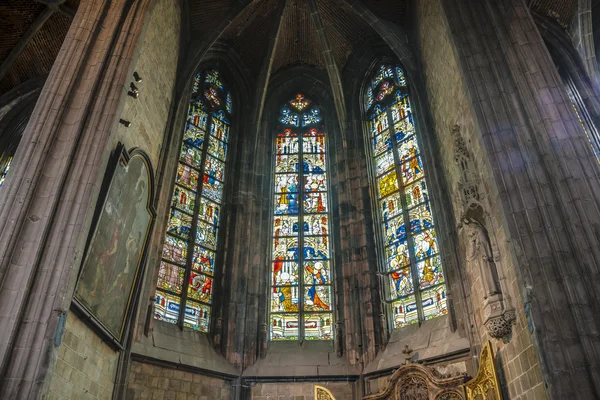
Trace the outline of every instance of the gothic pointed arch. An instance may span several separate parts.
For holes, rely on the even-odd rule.
[[[393,328],[400,328],[444,315],[448,313],[446,286],[429,192],[417,131],[413,117],[409,87],[404,69],[400,66],[382,62],[372,74],[365,91],[364,106],[367,115],[368,157],[371,161],[371,173],[374,181],[377,213],[376,217],[380,239],[378,248],[383,271],[388,279],[385,295],[392,311]]]

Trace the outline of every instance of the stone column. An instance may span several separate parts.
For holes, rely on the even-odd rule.
[[[502,266],[514,266],[515,271],[506,270],[519,313],[518,329],[512,342],[499,351],[511,397],[523,395],[531,388],[544,388],[554,398],[595,398],[600,391],[600,355],[599,340],[600,322],[595,316],[600,313],[597,295],[600,248],[597,232],[600,226],[600,172],[597,161],[569,101],[559,76],[524,0],[450,0],[442,2],[476,123],[477,139],[482,146],[485,162],[481,172],[489,175],[492,191],[489,196],[495,208],[492,212],[498,230],[495,236],[502,238]],[[519,376],[535,359],[524,357],[533,343],[543,376],[524,382]]]
[[[106,148],[106,144],[118,120],[130,73],[130,64],[141,33],[150,0],[82,0],[72,24],[34,110],[15,158],[15,163],[0,193],[0,374],[0,398],[37,398],[51,375],[66,313],[70,304],[74,286],[107,158],[111,150]]]

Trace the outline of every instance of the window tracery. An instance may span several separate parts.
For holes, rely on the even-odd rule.
[[[429,199],[429,191],[425,176],[415,128],[405,74],[401,67],[382,64],[376,72],[367,89],[365,102],[367,110],[370,148],[377,191],[377,200],[383,240],[384,270],[389,280],[388,297],[392,310],[394,328],[399,328],[447,314],[446,290],[436,232]]]
[[[164,243],[157,285],[154,317],[163,321],[180,324],[206,333],[210,325],[212,298],[216,256],[219,242],[219,231],[228,148],[232,103],[231,93],[227,90],[217,70],[209,70],[196,75],[181,147],[175,184],[172,196],[170,216]]]
[[[333,316],[329,222],[326,136],[319,108],[299,93],[295,98],[286,103],[282,109],[275,141],[274,184],[274,208],[273,212],[270,335],[271,340],[332,340]]]

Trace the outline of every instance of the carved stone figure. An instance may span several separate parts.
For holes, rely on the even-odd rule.
[[[492,296],[501,293],[498,283],[496,266],[493,258],[490,241],[486,231],[481,224],[474,220],[464,219],[463,224],[468,239],[467,248],[467,262],[476,264],[480,275],[484,289],[484,300]]]

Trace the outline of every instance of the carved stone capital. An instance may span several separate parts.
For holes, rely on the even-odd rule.
[[[513,308],[510,310],[505,310],[502,314],[488,318],[484,324],[490,336],[496,339],[501,339],[506,342],[510,341],[510,336],[512,332],[512,326],[516,321],[516,314]]]

